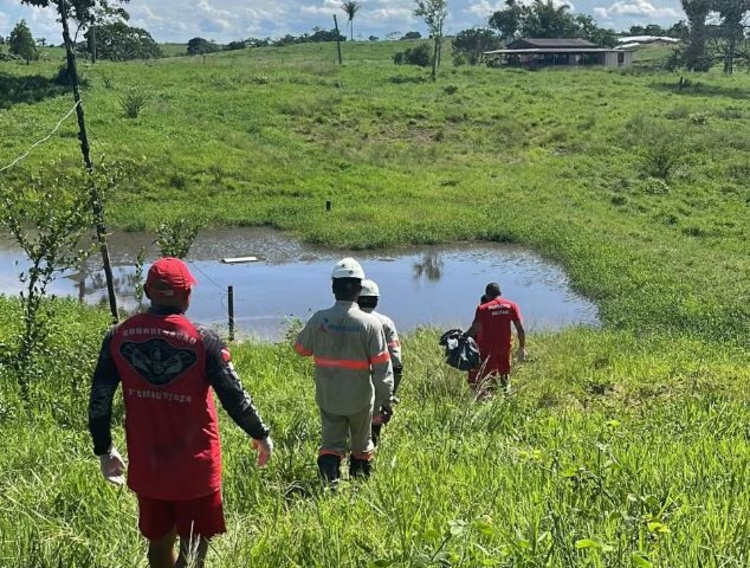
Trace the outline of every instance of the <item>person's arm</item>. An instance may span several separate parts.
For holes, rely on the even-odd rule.
[[[217,395],[222,406],[237,425],[255,440],[262,441],[269,437],[269,429],[264,423],[250,396],[243,387],[232,363],[229,350],[224,342],[215,331],[203,327],[201,331],[206,353],[206,373],[207,379]]]
[[[481,312],[478,306],[475,312],[475,316],[473,321],[470,327],[465,334],[470,337],[476,339],[478,335],[482,332],[483,325],[480,316]]]
[[[114,325],[105,335],[93,376],[88,409],[89,429],[93,442],[95,455],[99,458],[101,473],[107,481],[116,485],[123,485],[125,481],[124,475],[126,467],[124,460],[112,443],[111,434],[111,426],[112,408],[114,395],[120,382],[120,378],[111,355],[110,346],[116,329]]]
[[[297,353],[302,356],[311,356],[313,353],[313,320],[315,320],[315,314],[306,324],[297,337],[294,348]]]
[[[112,327],[107,332],[103,341],[95,370],[93,375],[88,408],[88,425],[94,448],[95,455],[100,456],[106,455],[112,447],[111,428],[111,423],[113,400],[115,393],[120,382],[120,378],[110,352],[110,345],[116,328]]]
[[[382,325],[378,324],[373,326],[369,332],[368,351],[368,356],[371,369],[371,376],[375,391],[375,412],[381,407],[391,408],[393,396],[393,370],[384,330]]]
[[[519,346],[518,347],[517,357],[519,361],[524,361],[526,357],[525,344],[525,332],[521,318],[520,311],[516,308],[515,318],[512,320],[515,328],[518,339]]]
[[[401,345],[395,325],[392,320],[388,320],[389,322],[388,326],[383,325],[385,334],[393,371],[394,383],[393,391],[395,395],[402,378],[403,372],[403,367],[401,353]]]

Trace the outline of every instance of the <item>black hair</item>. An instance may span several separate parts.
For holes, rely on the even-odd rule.
[[[361,309],[362,308],[371,309],[375,309],[377,306],[379,298],[375,296],[360,296],[357,301]]]
[[[480,305],[482,305],[488,302],[489,300],[489,299],[486,294],[485,294],[481,296],[480,301]]]
[[[494,299],[501,295],[501,289],[499,284],[493,282],[486,285],[485,293],[489,301]]]
[[[337,278],[332,280],[332,291],[338,301],[356,301],[362,289],[361,283],[361,279],[357,278]]]

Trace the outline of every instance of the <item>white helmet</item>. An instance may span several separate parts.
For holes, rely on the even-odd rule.
[[[331,279],[344,278],[364,279],[365,277],[364,272],[360,264],[353,258],[348,257],[337,262],[332,272]]]
[[[377,284],[373,280],[367,279],[362,281],[362,290],[359,297],[380,297],[379,288]]]

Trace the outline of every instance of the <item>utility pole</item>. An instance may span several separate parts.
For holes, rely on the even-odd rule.
[[[89,172],[91,185],[89,189],[91,206],[93,211],[96,228],[97,238],[100,248],[106,280],[111,314],[115,324],[119,319],[113,277],[106,237],[106,228],[104,222],[104,211],[101,196],[97,190],[93,176],[93,165],[90,155],[90,148],[87,135],[83,108],[80,95],[80,89],[74,52],[73,51],[67,17],[67,0],[59,0],[59,7],[66,53],[68,71],[73,90],[74,100],[75,100],[81,150],[86,170]]]
[[[338,54],[338,61],[339,65],[342,65],[341,42],[340,44],[340,34],[336,15],[334,14],[333,16],[336,34],[336,38]]]

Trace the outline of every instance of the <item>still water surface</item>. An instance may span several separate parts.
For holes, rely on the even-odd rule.
[[[382,296],[379,309],[393,318],[399,330],[408,331],[420,326],[430,325],[444,329],[468,326],[486,283],[495,281],[501,284],[504,296],[519,304],[527,328],[531,330],[554,329],[580,324],[598,325],[597,309],[593,303],[573,292],[562,269],[523,249],[493,244],[468,244],[414,247],[394,250],[354,252],[323,249],[303,244],[283,234],[267,229],[204,230],[198,236],[187,259],[200,284],[194,291],[189,314],[192,319],[226,328],[227,318],[227,286],[234,286],[236,328],[238,333],[278,341],[293,318],[305,320],[316,310],[331,305],[330,274],[333,264],[343,256],[353,256],[361,262],[367,276],[378,282]],[[110,249],[116,280],[119,306],[134,310],[140,306],[135,297],[135,259],[142,247],[146,247],[149,262],[158,256],[158,249],[153,245],[154,235],[146,233],[115,233],[110,240]],[[106,288],[98,257],[94,256],[81,271],[60,276],[52,285],[51,293],[78,297],[89,303],[106,302]],[[15,294],[22,288],[16,276],[23,266],[23,254],[6,241],[0,241],[0,293]],[[232,265],[220,263],[223,257],[258,256],[259,262]]]

